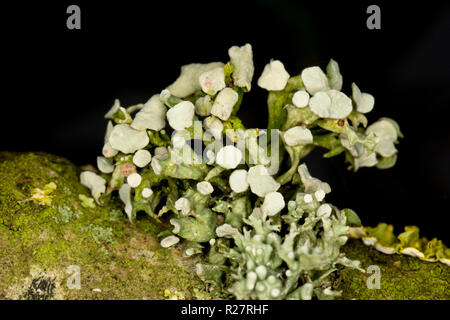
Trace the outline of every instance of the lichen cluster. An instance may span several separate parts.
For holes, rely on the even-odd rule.
[[[336,62],[332,59],[324,72],[317,66],[304,69],[297,76],[291,76],[279,60],[270,60],[257,82],[258,86],[269,91],[268,101],[269,119],[267,130],[247,129],[236,115],[242,103],[244,94],[251,90],[254,70],[252,48],[247,44],[241,47],[235,46],[229,49],[230,62],[226,63],[193,64],[182,66],[179,78],[159,94],[155,94],[145,103],[124,108],[117,99],[105,117],[109,120],[102,155],[97,158],[98,171],[81,172],[80,182],[89,188],[95,201],[101,205],[117,193],[124,204],[124,210],[131,222],[135,221],[137,212],[143,211],[166,227],[160,236],[162,247],[181,246],[184,256],[205,255],[205,262],[197,265],[197,274],[221,296],[231,294],[238,299],[291,299],[332,298],[340,293],[332,290],[329,276],[340,265],[358,268],[358,262],[347,259],[340,249],[347,240],[349,226],[360,225],[358,216],[350,209],[339,210],[324,199],[331,190],[330,185],[311,176],[305,164],[300,161],[317,146],[328,149],[325,158],[345,153],[345,159],[355,171],[362,167],[389,168],[395,164],[397,155],[395,144],[402,135],[396,122],[385,117],[369,126],[365,115],[374,108],[374,97],[362,91],[353,82],[351,98],[342,92],[343,79]]]
[[[168,249],[161,248],[155,237],[162,230],[150,219],[137,219],[134,225],[130,224],[120,209],[120,201],[112,201],[105,206],[83,207],[79,194],[88,197],[88,190],[78,182],[79,169],[66,160],[49,154],[0,152],[0,299],[106,299],[110,300],[131,299],[209,299],[216,297],[204,291],[203,286],[195,276],[195,263],[202,258],[197,254],[185,259],[180,257],[186,241]],[[346,268],[331,277],[332,287],[342,292],[341,299],[450,299],[450,268],[442,263],[428,263],[416,258],[398,254],[388,255],[363,245],[362,241],[350,239],[341,249],[349,258],[361,261],[361,267],[365,269],[373,264],[379,266],[381,271],[381,290],[370,290],[365,283],[372,274],[363,273],[356,269]],[[31,197],[35,188],[45,189],[45,185],[53,182],[57,187],[52,193],[52,205],[47,205],[25,200]],[[67,268],[72,265],[80,266],[81,273],[81,289],[67,289],[67,280],[71,273],[67,273]],[[98,240],[103,241],[97,227],[107,230],[113,229],[112,241],[99,244]],[[67,223],[63,221],[63,217],[70,217]],[[223,238],[217,241],[231,241]]]
[[[368,246],[372,246],[379,251],[388,254],[402,254],[412,256],[428,262],[436,262],[438,261],[450,266],[450,249],[445,246],[442,241],[435,238],[429,241],[428,239],[419,235],[419,228],[415,226],[406,226],[403,232],[395,237],[393,226],[385,223],[380,223],[375,227],[359,227],[350,229],[350,233],[353,238],[361,238],[364,244]]]

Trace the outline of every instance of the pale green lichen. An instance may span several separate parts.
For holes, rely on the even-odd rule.
[[[351,169],[376,166],[383,170],[395,165],[398,150],[394,146],[402,136],[398,124],[385,117],[368,126],[367,114],[374,106],[374,96],[361,92],[354,83],[351,98],[342,92],[342,77],[337,63],[331,59],[326,74],[317,66],[298,70],[298,75],[291,77],[279,60],[270,61],[257,83],[268,91],[269,130],[247,129],[235,115],[241,106],[244,93],[250,90],[253,67],[251,45],[229,49],[229,63],[195,64],[184,66],[177,81],[159,94],[154,94],[148,103],[159,109],[158,118],[147,117],[145,126],[128,126],[141,118],[116,103],[107,115],[116,125],[108,125],[107,139],[115,155],[101,160],[100,175],[90,172],[82,172],[81,179],[90,188],[99,205],[105,204],[117,189],[130,222],[135,222],[138,212],[143,211],[163,226],[158,238],[164,247],[180,246],[185,257],[207,254],[207,261],[196,266],[198,274],[218,296],[231,294],[238,299],[327,299],[339,295],[331,288],[330,275],[341,265],[357,269],[360,264],[345,257],[340,250],[347,240],[349,226],[360,225],[358,214],[349,209],[340,210],[324,200],[331,189],[329,185],[311,176],[303,160],[316,146],[327,149],[326,158],[343,154]],[[132,161],[144,148],[149,160],[137,167]],[[282,170],[268,168],[277,160]],[[160,130],[146,130],[157,125]],[[175,130],[171,138],[166,133]],[[208,186],[207,192],[198,186]],[[281,143],[277,144],[276,137],[281,137]]]
[[[390,254],[394,254],[394,253],[412,256],[428,262],[440,262],[446,265],[450,266],[450,249],[445,246],[442,242],[436,238],[429,241],[428,239],[419,235],[419,228],[415,226],[405,226],[405,231],[396,236],[395,235],[393,226],[385,223],[379,223],[376,228],[362,227],[353,229],[351,233],[354,238],[361,238],[364,244],[375,247],[379,251]]]
[[[74,218],[79,218],[83,213],[82,211],[78,210],[74,213],[72,210],[68,205],[64,204],[57,208],[57,210],[60,215],[58,216],[54,216],[53,219],[58,223],[67,223],[73,219]]]
[[[181,259],[181,252],[175,249],[160,249],[155,236],[162,228],[146,218],[137,220],[135,226],[130,226],[122,212],[112,202],[106,207],[97,206],[95,210],[87,209],[79,219],[73,219],[67,223],[56,223],[53,217],[61,215],[56,209],[64,202],[74,213],[82,207],[76,195],[80,193],[89,195],[77,181],[77,168],[64,159],[49,155],[0,153],[0,299],[165,299],[164,290],[168,289],[172,294],[183,293],[187,299],[200,299],[223,298],[205,290],[194,274],[193,267],[198,261],[195,255]],[[366,269],[371,265],[378,265],[381,270],[381,288],[377,290],[367,288],[366,282],[370,274],[350,269],[340,269],[330,279],[334,289],[342,292],[341,299],[450,299],[450,268],[441,263],[428,263],[415,258],[402,255],[386,255],[363,245],[359,240],[351,240],[341,250],[351,259],[360,260],[362,269]],[[114,230],[115,244],[109,245],[107,254],[81,232],[81,227],[93,224]],[[58,206],[46,207],[33,202],[20,202],[28,197],[34,186],[44,185],[50,181],[57,183],[54,200]],[[80,265],[82,283],[81,290],[68,290],[66,284],[69,274],[66,269],[71,265]],[[225,258],[211,249],[207,259],[220,266]],[[33,288],[47,281],[55,285],[54,289],[38,293]],[[212,247],[218,249],[230,240],[218,239]],[[63,188],[71,189],[74,196],[68,197]],[[101,293],[92,292],[93,288],[101,288]]]
[[[81,203],[82,206],[86,208],[95,208],[95,203],[93,198],[85,196],[84,194],[79,194],[78,197],[80,199]]]

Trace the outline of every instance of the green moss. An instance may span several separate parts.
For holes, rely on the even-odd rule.
[[[155,235],[160,231],[160,227],[144,216],[138,218],[136,225],[131,225],[119,208],[119,204],[111,203],[104,207],[94,206],[83,206],[83,202],[90,197],[88,190],[79,183],[79,169],[66,160],[55,156],[39,153],[0,153],[0,298],[40,298],[34,294],[34,287],[39,279],[54,279],[55,287],[45,299],[164,299],[164,290],[183,292],[186,298],[193,298],[194,288],[201,288],[201,284],[193,271],[194,260],[180,260],[181,253],[175,249],[169,250],[160,247]],[[52,182],[58,187],[52,193],[52,203],[38,203],[34,201],[24,201],[32,196],[32,192],[36,187],[44,191],[44,186]],[[81,290],[69,290],[65,283],[71,274],[67,272],[67,268],[72,265],[80,266],[81,275]],[[94,288],[99,288],[102,292],[93,292]]]
[[[380,267],[380,289],[369,289],[367,285],[367,279],[374,273],[362,273],[356,270],[346,269],[341,271],[334,283],[337,289],[343,291],[341,299],[384,300],[424,299],[428,300],[443,299],[450,300],[450,267],[440,263],[425,262],[413,257],[398,255],[387,255],[379,252],[373,248],[365,246],[360,240],[350,240],[348,244],[344,247],[344,251],[349,259],[357,259],[361,261],[361,267],[366,270],[369,266],[374,265]]]

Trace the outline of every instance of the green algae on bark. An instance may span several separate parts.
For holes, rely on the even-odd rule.
[[[0,299],[167,299],[167,292],[181,292],[183,297],[192,298],[203,288],[193,269],[194,259],[182,259],[179,250],[161,248],[156,236],[160,228],[148,218],[140,219],[132,226],[114,202],[105,207],[86,205],[86,199],[90,196],[87,189],[78,183],[79,169],[65,159],[51,155],[39,153],[0,153]],[[52,193],[51,203],[45,205],[37,201],[30,200],[35,188],[43,190],[48,183],[54,183],[57,187]],[[67,282],[73,274],[71,266],[79,267],[81,284],[80,289],[69,289]]]

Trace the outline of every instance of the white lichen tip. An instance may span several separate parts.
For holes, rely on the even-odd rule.
[[[234,146],[230,145],[227,145],[218,151],[215,160],[217,164],[226,169],[233,169],[237,167],[241,161],[242,159],[242,153],[239,149]]]
[[[390,157],[397,153],[397,149],[396,149],[394,144],[393,141],[386,140],[380,142],[375,146],[374,151],[384,157]]]
[[[373,96],[367,93],[362,93],[355,83],[352,83],[352,96],[354,103],[355,101],[357,111],[363,113],[367,113],[371,111],[372,111],[375,102]]]
[[[225,224],[222,225],[216,228],[216,233],[218,237],[232,238],[235,235],[239,234],[239,233],[238,229],[235,228],[230,225],[225,223]]]
[[[279,296],[281,292],[279,288],[273,288],[271,291],[271,296],[274,298],[280,297]]]
[[[142,180],[142,178],[140,174],[136,173],[131,173],[127,178],[127,182],[130,187],[135,188],[139,186]]]
[[[327,93],[323,91],[319,91],[321,92],[317,92],[310,100],[309,103],[311,111],[318,116],[323,118],[327,118],[330,116],[331,100],[331,99]]]
[[[183,136],[174,134],[176,135],[172,135],[172,139],[171,139],[173,147],[176,149],[180,149],[181,148],[185,145],[186,141],[186,140]]]
[[[237,92],[230,88],[226,88],[220,91],[215,100],[211,110],[211,114],[217,117],[222,120],[227,120],[230,116],[234,106],[238,102],[239,96]]]
[[[302,300],[311,300],[313,292],[314,286],[312,283],[305,283],[301,288],[301,296]]]
[[[110,145],[109,140],[109,138],[113,130],[114,126],[112,122],[113,121],[108,121],[108,122],[104,139],[104,145],[102,150],[102,154],[107,158],[110,158],[115,156],[119,152]]]
[[[172,230],[172,232],[176,234],[180,232],[181,228],[181,227],[179,223],[176,219],[172,218],[169,222],[175,227]]]
[[[268,193],[276,191],[279,189],[280,185],[269,173],[268,169],[262,165],[258,165],[250,168],[248,172],[247,181],[249,184],[252,192],[260,197],[264,197]]]
[[[141,193],[142,197],[147,198],[149,198],[153,193],[152,189],[150,188],[144,188]]]
[[[260,280],[264,280],[266,278],[267,274],[267,268],[265,266],[261,265],[259,265],[259,266],[255,268],[255,271],[258,276],[258,277]]]
[[[237,193],[245,192],[249,187],[249,185],[247,181],[247,177],[248,173],[245,169],[241,169],[233,171],[229,178],[229,183],[232,190]]]
[[[335,119],[342,119],[347,117],[352,111],[352,103],[350,98],[348,97],[343,93],[333,89],[330,90],[326,92],[329,96],[331,100],[331,106],[330,113],[329,117]]]
[[[107,124],[106,132],[105,133],[104,142],[108,142],[109,140],[109,138],[111,134],[114,127],[113,123],[110,119]]]
[[[323,92],[317,92],[310,100],[310,105],[311,111],[320,117],[324,118],[341,119],[346,118],[352,111],[352,103],[350,98],[349,98],[343,93],[333,89]]]
[[[325,198],[325,192],[321,189],[317,190],[314,194],[315,198],[316,198],[316,200],[320,202],[321,201]]]
[[[166,160],[168,158],[169,154],[168,149],[166,147],[162,146],[158,147],[157,146],[154,150],[154,158],[161,160]]]
[[[103,147],[102,149],[102,153],[104,157],[109,158],[111,158],[117,155],[119,151],[113,148],[109,142],[106,142]]]
[[[185,197],[181,197],[176,201],[174,205],[176,210],[180,211],[182,215],[187,215],[190,213],[191,209],[191,205],[190,201],[186,198]]]
[[[378,243],[375,244],[375,249],[385,254],[392,254],[396,253],[395,249],[394,248],[386,247]]]
[[[132,222],[132,209],[133,211],[131,200],[131,189],[129,185],[125,183],[125,184],[122,185],[119,190],[119,196],[122,201],[125,205],[125,209],[124,210],[128,217],[130,222]]]
[[[170,91],[171,90],[165,89],[164,89],[160,92],[159,97],[161,103],[162,103],[166,100],[172,95]]]
[[[375,152],[367,152],[367,151],[358,157],[354,159],[355,161],[355,169],[357,169],[363,167],[371,167],[375,166],[378,162]]]
[[[305,90],[300,90],[296,92],[295,92],[293,96],[292,101],[295,106],[299,108],[303,108],[307,106],[308,106],[309,102],[310,96]]]
[[[273,60],[268,64],[266,65],[261,76],[260,77],[257,82],[258,86],[269,91],[279,91],[284,89],[290,76],[288,72],[285,69],[283,63],[278,60]]]
[[[162,239],[160,243],[161,247],[166,248],[170,247],[178,243],[180,240],[179,238],[173,235],[169,235],[171,236],[168,236],[163,239]]]
[[[152,157],[150,152],[147,150],[141,149],[136,152],[133,157],[133,163],[138,167],[142,168],[149,164],[151,160]]]
[[[114,114],[119,110],[121,106],[120,103],[119,99],[115,99],[114,102],[113,106],[110,109],[105,115],[104,117],[107,119],[112,119]]]
[[[257,274],[255,272],[251,271],[247,273],[246,282],[246,286],[247,290],[252,290],[256,287],[255,286],[257,279]]]
[[[210,182],[204,181],[197,183],[197,190],[200,194],[205,195],[211,194],[214,190],[214,189]]]
[[[323,182],[318,179],[311,176],[305,164],[301,164],[298,168],[298,172],[300,176],[302,182],[305,187],[305,192],[308,193],[313,193],[319,190],[323,190],[326,194],[327,193],[331,192],[331,189],[328,183]]]
[[[98,204],[98,200],[102,193],[106,192],[106,180],[93,172],[89,171],[85,171],[80,174],[80,183],[85,186],[91,190],[91,194]]]
[[[218,67],[211,70],[204,72],[200,75],[198,80],[200,84],[202,91],[210,95],[214,95],[221,90],[225,88],[226,84],[225,83],[225,76],[223,67]]]
[[[219,139],[221,138],[224,127],[222,121],[214,116],[209,116],[203,120],[203,127],[212,134],[215,138],[215,139]]]
[[[158,131],[162,129],[166,126],[166,115],[167,109],[165,105],[161,102],[159,93],[151,97],[144,105],[142,109],[136,114],[132,123],[131,124],[132,129],[141,130],[150,129],[153,130]]]
[[[195,107],[192,102],[188,101],[183,101],[170,108],[166,115],[170,126],[176,130],[182,130],[192,126],[193,122],[193,119],[195,111]]]
[[[228,51],[231,63],[233,64],[234,68],[232,76],[234,81],[234,85],[241,87],[245,87],[249,92],[251,88],[251,82],[253,77],[254,69],[252,47],[250,44],[246,44],[240,47],[236,46],[231,47]]]
[[[298,126],[291,128],[284,132],[283,137],[287,145],[292,146],[296,146],[304,144],[309,144],[313,143],[313,137],[311,132],[309,129]]]
[[[153,170],[155,174],[160,175],[162,173],[162,169],[161,165],[156,157],[156,156],[152,158],[151,163],[152,170]]]
[[[149,138],[146,131],[141,131],[133,129],[129,125],[125,124],[117,124],[113,129],[109,138],[109,142],[111,146],[115,149],[120,151],[126,154],[133,153],[138,150],[144,148],[149,142]]]
[[[392,141],[396,141],[398,137],[396,128],[394,126],[390,121],[382,119],[377,121],[371,125],[366,129],[366,134],[374,133],[379,139],[380,137],[380,141],[390,140]]]
[[[223,66],[223,63],[219,62],[213,62],[208,64],[192,63],[194,64],[185,65],[181,67],[181,74],[174,83],[167,87],[171,94],[177,97],[184,98],[202,89],[198,80],[200,75],[205,72]]]
[[[263,204],[261,208],[263,212],[269,216],[271,216],[275,215],[281,211],[285,206],[285,202],[283,197],[281,193],[277,192],[271,192],[265,195]]]
[[[112,173],[114,169],[114,165],[112,164],[104,157],[99,156],[98,158],[97,156],[97,166],[99,170],[103,173]]]
[[[380,139],[374,149],[375,152],[385,157],[390,157],[394,155],[397,151],[394,144],[398,137],[397,129],[395,127],[390,121],[382,119],[383,120],[379,120],[371,125],[365,130],[367,135],[372,133]]]
[[[309,194],[305,194],[303,199],[305,203],[311,203],[313,201],[313,197]]]
[[[326,69],[329,85],[330,88],[339,91],[341,91],[343,83],[343,78],[340,72],[340,70],[338,64],[335,60],[331,59],[328,64]]]
[[[310,67],[303,70],[301,74],[301,78],[307,91],[312,95],[314,95],[321,91],[325,91],[329,89],[328,81],[327,77],[320,67],[314,66],[315,67]]]
[[[317,216],[320,217],[329,217],[331,215],[332,209],[330,205],[326,204],[322,204],[317,210]]]
[[[205,158],[206,164],[211,165],[213,165],[215,162],[215,154],[212,150],[208,149],[206,151]]]
[[[212,106],[211,97],[208,95],[203,96],[205,97],[201,97],[196,100],[195,105],[195,110],[196,114],[200,115],[205,117],[210,115],[211,113]]]
[[[407,255],[414,257],[422,258],[423,259],[425,257],[424,254],[415,248],[411,247],[409,247],[401,250],[401,253]]]

